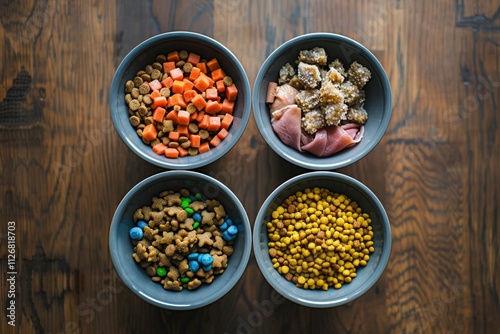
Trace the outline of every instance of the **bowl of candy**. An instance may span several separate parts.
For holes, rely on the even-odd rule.
[[[184,31],[176,31],[159,34],[143,41],[128,53],[117,68],[110,87],[109,102],[112,120],[116,131],[127,147],[143,159],[155,165],[168,169],[195,169],[209,164],[225,155],[237,142],[245,130],[250,114],[250,86],[245,70],[235,55],[226,47],[216,40],[202,34]]]
[[[259,268],[265,278],[272,287],[285,298],[301,305],[317,308],[335,307],[354,301],[370,289],[382,275],[388,262],[392,245],[390,222],[383,206],[374,193],[362,183],[347,175],[326,171],[313,171],[291,178],[275,189],[262,204],[255,221],[253,233],[253,250]]]
[[[329,170],[342,168],[357,161],[365,156],[376,147],[387,129],[392,113],[392,98],[389,80],[382,66],[375,56],[364,46],[345,36],[329,33],[310,33],[293,38],[282,44],[267,57],[260,69],[256,78],[252,94],[252,107],[257,126],[265,140],[276,153],[286,160],[300,167],[313,170]]]
[[[192,171],[166,171],[147,178],[137,184],[127,193],[119,204],[112,219],[109,235],[109,248],[113,264],[118,275],[126,286],[140,298],[158,307],[174,310],[187,310],[199,308],[215,302],[229,292],[237,283],[245,271],[251,252],[251,228],[246,211],[236,196],[225,185],[213,178],[204,174]]]

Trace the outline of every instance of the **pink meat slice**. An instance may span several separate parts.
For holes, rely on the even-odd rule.
[[[295,104],[295,98],[298,93],[296,89],[291,86],[287,84],[276,87],[275,92],[275,97],[274,101],[270,106],[270,112],[272,113],[277,110],[281,109],[287,106]]]
[[[273,129],[277,134],[280,138],[283,143],[296,149],[301,151],[300,145],[301,131],[301,109],[297,105],[293,104],[292,105],[288,105],[280,109],[273,112],[272,125]]]
[[[301,141],[302,145],[301,148],[303,151],[307,151],[319,157],[329,156],[342,150],[358,143],[362,138],[364,131],[364,127],[357,124],[347,124],[340,126],[329,126],[317,131],[314,136],[304,133],[302,134]]]

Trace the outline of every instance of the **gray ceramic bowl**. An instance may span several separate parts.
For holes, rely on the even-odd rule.
[[[373,192],[364,185],[351,177],[339,173],[318,171],[303,174],[286,181],[270,194],[261,207],[256,218],[253,235],[253,248],[257,263],[264,277],[274,289],[286,298],[296,303],[306,306],[320,308],[339,306],[353,301],[371,288],[377,281],[382,274],[388,262],[391,249],[391,231],[388,217],[382,205]],[[366,267],[358,267],[357,276],[349,283],[344,285],[338,290],[332,287],[328,290],[307,290],[297,287],[292,282],[288,281],[274,268],[269,255],[268,238],[266,223],[271,220],[271,213],[289,196],[297,191],[302,191],[306,188],[312,188],[317,186],[327,188],[334,192],[342,193],[358,203],[364,212],[369,214],[371,219],[374,233],[374,245],[375,251],[371,255]]]
[[[373,54],[366,48],[352,39],[340,35],[329,33],[312,33],[293,38],[280,46],[270,54],[261,67],[256,78],[252,94],[252,107],[257,126],[265,140],[276,153],[286,160],[298,166],[313,170],[329,170],[342,168],[359,160],[369,153],[379,142],[387,129],[392,113],[392,100],[389,80],[382,66]],[[346,68],[353,62],[357,61],[369,69],[373,75],[364,88],[366,95],[365,108],[370,118],[365,125],[364,137],[357,145],[328,157],[318,157],[309,153],[302,153],[282,143],[271,126],[269,109],[265,102],[268,83],[272,81],[277,82],[280,68],[288,62],[293,64],[301,50],[311,49],[315,47],[322,47],[326,50],[329,63],[337,58],[343,63]]]
[[[233,53],[216,40],[201,34],[190,32],[180,31],[160,34],[145,40],[127,54],[118,67],[111,84],[109,99],[112,121],[117,132],[126,145],[135,153],[145,160],[155,165],[168,169],[193,169],[207,165],[220,158],[234,146],[244,132],[249,119],[251,102],[250,97],[250,85],[245,70]],[[125,93],[124,89],[126,81],[134,78],[137,71],[144,69],[146,65],[153,63],[157,55],[183,49],[198,54],[203,58],[209,60],[216,57],[221,67],[233,80],[238,89],[238,96],[233,112],[234,120],[227,137],[216,147],[205,153],[194,156],[188,156],[176,159],[169,159],[164,156],[155,154],[149,145],[144,144],[129,121],[128,108],[124,100]]]
[[[251,252],[251,228],[248,217],[244,208],[236,196],[222,183],[206,175],[191,171],[166,171],[147,178],[136,185],[128,192],[117,207],[111,223],[109,235],[109,247],[112,260],[117,273],[126,286],[138,296],[144,300],[159,307],[174,310],[186,310],[198,308],[214,302],[230,291],[239,280],[245,271]],[[180,292],[168,291],[163,288],[161,284],[153,282],[143,269],[132,259],[133,247],[128,231],[135,225],[132,219],[134,212],[140,207],[151,204],[151,198],[166,190],[178,190],[186,187],[192,191],[199,192],[206,198],[216,198],[223,204],[227,213],[238,227],[239,232],[234,242],[234,253],[230,256],[227,269],[210,284],[203,285],[192,291],[184,290]]]

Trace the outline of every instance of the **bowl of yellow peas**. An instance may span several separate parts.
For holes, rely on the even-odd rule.
[[[352,177],[339,173],[322,171],[305,173],[290,179],[282,184],[271,193],[262,205],[255,220],[253,238],[253,249],[259,269],[270,285],[283,296],[291,301],[308,307],[323,308],[339,306],[357,299],[375,285],[384,271],[389,259],[391,248],[391,232],[389,219],[381,202],[369,188]]]

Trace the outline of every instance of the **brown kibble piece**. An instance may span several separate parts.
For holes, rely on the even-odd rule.
[[[202,234],[197,235],[198,241],[198,246],[201,247],[206,246],[204,245],[212,246],[214,242],[211,238],[212,236],[213,235],[209,232],[205,232]]]

